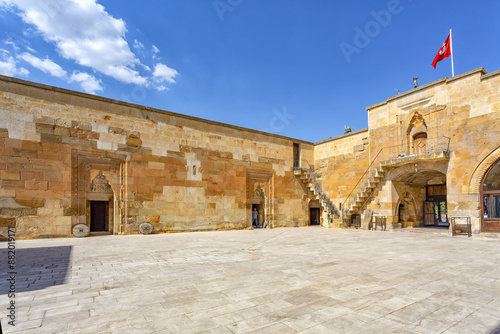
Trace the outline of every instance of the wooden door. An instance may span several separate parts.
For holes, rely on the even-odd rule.
[[[436,224],[435,204],[434,202],[430,201],[425,201],[424,204],[424,224],[427,226],[432,226]]]
[[[320,209],[318,208],[310,208],[310,225],[320,225]]]
[[[90,232],[107,232],[108,230],[109,202],[105,201],[90,201]]]

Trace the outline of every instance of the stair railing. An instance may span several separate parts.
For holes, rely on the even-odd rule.
[[[295,170],[300,170],[306,173],[308,182],[312,183],[315,194],[321,199],[322,203],[323,201],[322,205],[327,212],[328,216],[332,218],[336,215],[339,215],[339,211],[328,196],[323,191],[321,181],[317,180],[321,176],[321,172],[316,172],[310,164],[306,159],[303,160],[307,163],[307,168],[295,168]]]
[[[349,210],[349,208],[346,209],[345,206],[346,202],[350,199],[353,194],[357,194],[357,190],[356,192],[354,191],[358,189],[358,185],[360,185],[361,181],[363,181],[365,177],[369,172],[372,167],[378,159],[384,149],[385,148],[381,148],[375,157],[370,163],[368,167],[364,172],[358,181],[342,204],[342,221],[344,218],[344,213],[348,214]]]

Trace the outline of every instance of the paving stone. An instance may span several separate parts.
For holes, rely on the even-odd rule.
[[[155,235],[115,236],[89,238],[17,241],[17,248],[38,250],[23,255],[24,268],[37,267],[36,277],[46,275],[54,264],[68,267],[69,272],[64,281],[40,288],[34,286],[16,294],[18,328],[10,328],[2,321],[4,333],[293,333],[472,333],[489,333],[500,325],[500,271],[496,269],[500,261],[500,241],[483,238],[473,240],[408,233],[377,233],[316,228],[285,228],[259,231],[237,231]],[[55,256],[58,247],[70,247],[72,252],[64,264]],[[0,310],[5,309],[10,299],[4,294],[0,296]],[[19,271],[19,276],[26,280],[34,270]],[[5,274],[0,271],[0,287],[5,291]],[[5,253],[5,244],[0,244],[0,259]],[[443,250],[455,249],[452,253]]]

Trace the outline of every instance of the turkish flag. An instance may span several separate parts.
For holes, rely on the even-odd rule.
[[[448,35],[448,36],[443,44],[439,50],[432,63],[432,65],[435,69],[436,68],[436,64],[440,61],[450,56],[451,54],[451,48],[450,39],[450,35]]]

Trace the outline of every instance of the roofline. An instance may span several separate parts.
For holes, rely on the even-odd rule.
[[[307,141],[280,135],[229,124],[205,119],[201,118],[164,110],[141,105],[99,96],[67,89],[29,81],[8,76],[0,75],[0,81],[9,82],[30,87],[76,96],[86,99],[95,100],[101,102],[123,106],[160,114],[166,115],[209,124],[228,128],[240,131],[244,131],[281,139],[297,142],[304,144],[314,145],[314,143]],[[57,102],[59,103],[68,104],[65,102]]]
[[[369,129],[367,128],[363,128],[365,129],[362,129],[347,133],[334,137],[329,138],[318,142],[314,143],[314,146],[322,144],[333,141],[347,137],[359,134],[364,132],[368,132]]]
[[[450,78],[446,77],[413,89],[397,95],[393,96],[382,102],[371,106],[366,108],[368,112],[378,107],[388,104],[388,103],[407,96],[420,91],[427,89],[433,86],[439,85],[445,83],[447,84],[457,80],[459,80],[469,76],[475,75],[479,73],[481,74],[481,80],[485,80],[497,75],[500,75],[500,70],[493,72],[488,74],[485,69],[481,67],[459,75]]]

